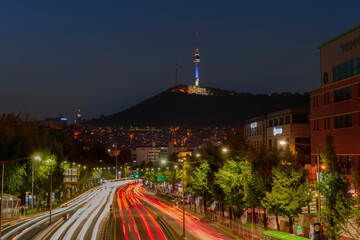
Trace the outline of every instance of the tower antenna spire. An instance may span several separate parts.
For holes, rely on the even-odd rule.
[[[198,38],[198,33],[199,33],[197,28],[196,33],[196,50],[197,54],[199,51]]]
[[[174,90],[177,90],[178,86],[178,57],[176,57],[175,65],[176,63],[175,70],[175,85]]]

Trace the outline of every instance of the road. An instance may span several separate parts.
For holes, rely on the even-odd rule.
[[[173,229],[181,229],[183,216],[182,209],[166,205],[156,197],[147,193],[140,183],[132,183],[125,186],[120,189],[117,194],[117,209],[115,209],[115,219],[116,227],[115,232],[116,239],[167,239],[163,231],[154,217],[160,213],[166,220],[167,224],[172,225]],[[190,214],[186,214],[186,235],[187,239],[228,239],[216,233],[216,232],[200,219]]]
[[[157,222],[154,217],[144,206],[135,193],[135,189],[137,188],[138,184],[128,184],[118,190],[117,197],[117,207],[115,210],[115,235],[115,239],[123,239],[127,240],[132,239],[152,239],[150,240],[158,239],[165,240],[166,238],[164,233]]]
[[[130,181],[119,181],[117,182],[109,182],[94,188],[80,195],[76,198],[52,211],[52,223],[49,227],[49,212],[48,212],[25,218],[8,222],[3,224],[2,235],[2,239],[10,239],[14,240],[21,239],[48,239],[57,240],[64,239],[68,240],[75,239],[99,239],[99,230],[101,229],[100,225],[104,222],[103,220],[108,216],[111,204],[117,188],[122,185],[129,183]],[[70,214],[70,218],[66,221],[62,218],[66,214]]]

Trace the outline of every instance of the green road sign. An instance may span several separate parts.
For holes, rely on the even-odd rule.
[[[157,175],[157,181],[159,182],[166,181],[166,179],[164,175]]]
[[[135,179],[137,179],[141,178],[141,177],[140,173],[135,173],[134,175]]]
[[[297,225],[296,228],[297,231],[297,235],[302,235],[303,233],[302,226],[301,225]]]

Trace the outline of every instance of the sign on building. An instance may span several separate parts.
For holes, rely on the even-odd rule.
[[[65,169],[64,174],[64,178],[63,182],[69,184],[74,184],[78,183],[78,169]]]

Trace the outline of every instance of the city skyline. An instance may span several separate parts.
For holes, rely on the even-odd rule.
[[[322,9],[322,2],[313,3],[311,9],[306,5],[293,6],[289,4],[281,3],[243,4],[235,2],[223,5],[199,2],[195,3],[121,3],[111,2],[107,5],[91,1],[86,4],[65,2],[59,3],[49,3],[45,2],[29,3],[23,0],[23,4],[6,2],[0,11],[3,21],[0,31],[4,37],[1,41],[3,56],[0,67],[2,74],[2,87],[0,91],[0,108],[2,113],[15,112],[29,113],[39,119],[63,115],[72,120],[80,108],[86,120],[103,114],[108,115],[130,107],[174,85],[175,57],[179,58],[179,84],[194,85],[194,68],[193,59],[195,32],[199,28],[202,57],[201,76],[201,86],[213,87],[240,92],[265,93],[278,92],[307,92],[320,86],[319,65],[319,52],[317,46],[357,24],[351,13],[343,16],[335,5]],[[347,11],[355,11],[356,7]]]

